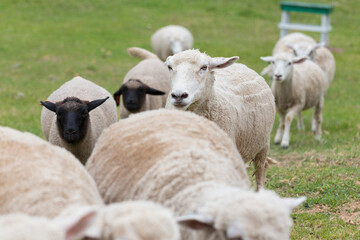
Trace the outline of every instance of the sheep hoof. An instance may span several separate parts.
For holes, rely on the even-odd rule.
[[[288,149],[289,145],[281,145],[282,149]]]
[[[279,142],[275,142],[277,141],[273,142],[276,144],[274,145],[279,145],[281,143]]]

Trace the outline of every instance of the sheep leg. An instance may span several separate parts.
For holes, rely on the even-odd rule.
[[[290,108],[286,115],[285,120],[285,125],[284,134],[281,143],[281,147],[285,149],[289,147],[290,134],[290,130],[291,124],[296,115],[300,112],[302,108],[300,105],[293,106],[295,107]]]
[[[282,140],[284,131],[285,124],[284,126],[284,122],[285,116],[284,114],[280,114],[279,123],[278,129],[277,130],[276,135],[274,139],[274,143],[277,145],[278,143],[279,145]]]
[[[322,116],[322,111],[324,104],[324,97],[322,96],[319,102],[315,107],[314,112],[315,128],[315,139],[320,141],[322,132],[321,130]]]
[[[254,160],[254,164],[256,181],[256,185],[257,185],[256,189],[257,191],[264,188],[266,177],[266,173],[265,175],[266,169],[266,160],[268,152],[269,147],[268,145],[260,151],[256,156]]]
[[[304,130],[305,129],[303,121],[301,112],[299,112],[298,117],[298,119],[297,126],[299,130]]]
[[[316,125],[315,114],[313,114],[312,123],[312,131],[315,135],[316,128]],[[314,111],[315,113],[315,110]]]

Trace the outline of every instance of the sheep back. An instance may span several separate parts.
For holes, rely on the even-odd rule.
[[[209,181],[216,179],[247,190],[250,185],[243,161],[234,144],[227,135],[214,123],[193,113],[160,109],[134,115],[127,119],[117,122],[104,131],[87,163],[86,167],[97,183],[100,192],[106,203],[117,202],[129,199],[138,200],[150,200],[164,204],[169,203],[174,195],[198,182]]]
[[[13,213],[19,212],[39,216],[54,217],[67,207],[74,204],[81,205],[86,205],[103,204],[95,184],[93,180],[78,160],[70,153],[64,149],[53,145],[29,133],[23,133],[16,130],[4,127],[0,127],[0,170],[0,214]]]

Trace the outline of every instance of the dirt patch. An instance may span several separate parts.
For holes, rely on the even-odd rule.
[[[360,225],[360,201],[355,201],[350,203],[343,205],[345,206],[340,209],[339,209],[337,214],[339,217],[341,219],[347,223],[349,224],[356,225]]]
[[[355,225],[359,225],[360,227],[360,201],[352,201],[352,202],[345,204],[341,207],[335,209],[331,209],[327,206],[325,205],[319,204],[312,206],[312,208],[308,210],[306,209],[302,209],[296,210],[293,212],[297,214],[300,213],[305,213],[312,214],[326,212],[335,215],[346,223],[348,224]]]

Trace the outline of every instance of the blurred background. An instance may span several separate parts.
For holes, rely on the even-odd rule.
[[[213,57],[240,56],[239,62],[245,64],[259,73],[267,64],[260,60],[260,56],[271,56],[272,49],[279,37],[279,30],[277,25],[282,17],[278,0],[183,0],[173,1],[151,0],[81,0],[77,1],[65,0],[33,0],[29,1],[11,0],[0,0],[0,125],[8,126],[43,137],[40,126],[40,100],[44,100],[56,89],[65,82],[78,75],[97,83],[112,93],[119,88],[127,71],[141,60],[129,57],[126,51],[127,47],[138,46],[152,51],[150,37],[158,28],[171,24],[181,25],[189,29],[194,38],[194,47]],[[331,16],[332,31],[329,36],[331,49],[335,58],[337,66],[335,77],[328,91],[323,112],[323,141],[319,142],[313,139],[310,126],[312,111],[306,111],[304,115],[305,132],[299,132],[296,128],[296,123],[292,124],[290,149],[285,150],[271,144],[270,156],[280,160],[281,164],[269,170],[267,187],[273,189],[283,196],[308,196],[308,201],[295,215],[295,227],[292,234],[292,239],[359,239],[360,197],[360,38],[360,0],[316,0],[316,3],[333,4],[334,10]],[[320,24],[320,14],[292,13],[292,21],[305,23]],[[320,33],[304,32],[319,41]],[[279,124],[276,120],[274,130]]]

